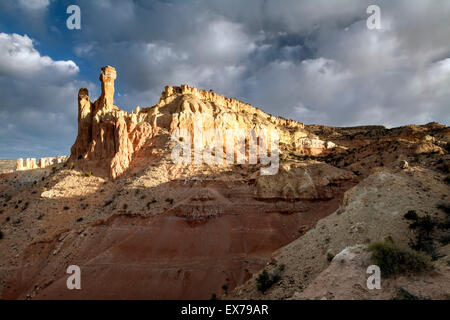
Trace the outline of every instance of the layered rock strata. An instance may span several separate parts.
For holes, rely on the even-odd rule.
[[[160,146],[168,142],[175,132],[185,131],[193,138],[198,127],[203,133],[213,129],[224,137],[228,136],[226,130],[240,129],[246,132],[253,130],[277,131],[281,148],[295,148],[303,153],[316,155],[333,149],[335,145],[322,140],[305,130],[303,123],[274,116],[243,102],[217,94],[211,90],[202,90],[186,85],[178,87],[166,86],[158,103],[152,107],[142,108],[137,107],[135,112],[128,113],[113,104],[115,72],[113,67],[107,66],[102,69],[100,77],[102,91],[100,96],[94,103],[90,100],[88,90],[84,88],[80,89],[78,96],[78,135],[71,151],[70,161],[78,168],[114,178],[118,177],[137,163],[152,164],[148,157],[155,146],[152,139],[158,136],[164,140]],[[204,134],[195,143],[200,144],[200,150],[211,146],[215,141]]]

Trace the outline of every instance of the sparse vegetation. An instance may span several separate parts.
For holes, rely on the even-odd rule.
[[[330,252],[328,252],[327,255],[327,261],[330,262],[331,262],[334,257],[334,255]]]
[[[81,217],[79,218],[75,221],[79,222],[83,221],[83,218]]]
[[[224,290],[225,294],[228,294],[228,288],[229,288],[227,284],[223,284],[225,285],[222,285],[222,289]]]
[[[64,206],[63,208],[64,210],[68,210],[71,209],[67,206]]]
[[[88,172],[86,172],[85,175],[87,177],[91,177],[92,176],[92,172],[90,171]]]
[[[280,265],[279,267],[274,270],[270,273],[265,269],[262,272],[256,279],[257,285],[258,290],[263,293],[273,286],[273,285],[281,279],[281,273],[284,271],[285,267],[284,265]]]
[[[434,241],[432,235],[432,233],[438,223],[428,214],[423,217],[417,217],[409,226],[410,229],[415,230],[415,234],[416,238],[410,240],[410,247],[415,250],[424,252],[434,257],[436,249],[434,245]]]
[[[426,258],[419,253],[409,249],[403,249],[397,246],[391,238],[389,238],[382,241],[375,242],[369,245],[368,249],[372,254],[372,258],[375,264],[379,266],[383,275],[386,277],[394,276],[409,272],[420,272],[430,268],[429,263]]]
[[[0,229],[0,240],[3,239],[4,235],[2,231]]]
[[[262,273],[258,276],[256,280],[257,282],[257,288],[260,292],[264,293],[266,291],[270,288],[271,288],[273,284],[280,280],[272,275],[271,276],[265,268]]]
[[[72,161],[69,166],[69,170],[73,170],[74,168],[74,164]]]
[[[418,216],[415,210],[409,210],[404,216],[404,218],[408,220],[412,220],[417,221],[418,217]]]
[[[172,204],[174,203],[174,199],[170,198],[168,198],[167,197],[166,202],[170,202],[168,203]]]

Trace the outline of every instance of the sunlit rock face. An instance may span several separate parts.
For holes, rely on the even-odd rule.
[[[135,112],[128,113],[115,106],[113,101],[116,70],[109,65],[101,70],[100,78],[102,91],[100,96],[94,103],[90,100],[88,90],[84,88],[80,89],[78,96],[78,135],[72,148],[69,162],[73,162],[79,169],[92,171],[97,174],[116,178],[138,163],[149,165],[151,160],[146,160],[146,155],[157,153],[153,150],[168,143],[172,134],[176,131],[184,130],[190,137],[194,137],[194,131],[199,129],[203,132],[216,129],[226,140],[227,130],[237,129],[246,132],[250,130],[277,130],[281,148],[295,148],[306,154],[316,155],[335,147],[330,143],[321,140],[305,131],[303,123],[270,115],[246,103],[220,95],[210,90],[202,90],[187,85],[175,86],[166,86],[158,103],[151,107],[143,108],[137,107]],[[213,141],[206,134],[196,141],[201,149],[208,147]]]
[[[37,162],[36,158],[26,158],[25,160],[22,158],[17,159],[16,164],[16,169],[17,171],[26,170],[38,169],[39,168],[41,169],[49,167],[56,164],[61,164],[67,161],[68,157],[69,156],[58,156],[54,157],[46,157],[40,158]]]

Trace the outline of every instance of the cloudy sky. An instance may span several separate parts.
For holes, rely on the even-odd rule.
[[[434,121],[450,125],[450,0],[369,0],[283,0],[149,0],[68,0],[0,0],[0,158],[36,157],[67,154],[76,137],[77,95],[79,87],[88,87],[92,101],[99,95],[98,75],[102,66],[111,65],[117,68],[115,104],[126,110],[154,105],[165,85],[189,84],[248,102],[267,112],[308,123],[345,126],[368,124],[382,124],[390,127],[414,123],[421,124]],[[81,30],[69,30],[66,26],[67,6],[77,4],[81,10]],[[370,15],[365,11],[373,3],[381,8],[381,30],[369,30],[365,22]]]

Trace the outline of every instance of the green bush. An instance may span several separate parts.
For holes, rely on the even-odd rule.
[[[431,233],[436,225],[436,223],[432,218],[430,215],[427,215],[423,217],[419,217],[415,222],[411,223],[409,227],[412,229],[416,229],[428,235]]]
[[[273,285],[281,279],[281,272],[285,269],[285,265],[280,265],[277,269],[270,273],[265,269],[262,272],[257,278],[256,280],[257,284],[257,289],[261,292],[263,293],[273,286]]]
[[[416,221],[418,220],[418,216],[415,210],[409,210],[404,216],[404,218],[408,220],[412,220]]]
[[[410,229],[414,230],[415,238],[410,240],[409,244],[411,248],[418,251],[422,251],[431,256],[435,258],[437,253],[436,248],[434,243],[433,234],[435,228],[440,226],[440,224],[428,214],[423,217],[419,217],[414,210],[410,210],[404,217],[405,218],[412,221],[409,226]]]
[[[273,284],[271,280],[268,272],[264,269],[262,273],[258,276],[256,280],[257,282],[257,288],[260,292],[264,292],[270,288]]]
[[[407,249],[400,248],[394,243],[392,239],[385,239],[387,240],[375,242],[369,245],[368,249],[372,254],[372,258],[375,264],[379,266],[383,275],[386,277],[394,276],[400,274],[410,272],[419,272],[429,268],[429,263],[427,259],[417,252]]]
[[[330,262],[331,262],[334,257],[334,255],[330,252],[328,252],[327,255],[327,261]]]

